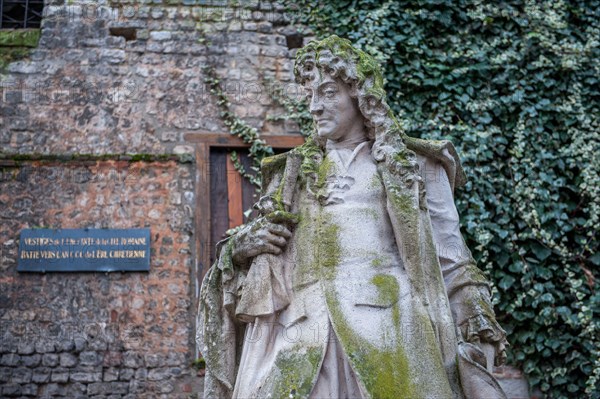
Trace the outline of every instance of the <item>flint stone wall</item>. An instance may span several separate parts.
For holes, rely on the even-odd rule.
[[[232,103],[232,110],[241,118],[264,133],[289,133],[299,130],[295,124],[270,120],[285,113],[273,100],[268,82],[281,87],[292,96],[301,95],[293,83],[293,58],[297,47],[302,46],[302,35],[289,24],[295,14],[276,2],[241,1],[242,6],[229,6],[227,2],[185,0],[69,2],[50,0],[45,7],[39,46],[31,51],[30,58],[9,64],[1,80],[2,100],[0,104],[0,143],[4,152],[25,154],[90,153],[168,153],[189,150],[183,134],[198,131],[226,132],[215,99],[204,81],[204,68],[211,65],[222,79],[224,89]]]

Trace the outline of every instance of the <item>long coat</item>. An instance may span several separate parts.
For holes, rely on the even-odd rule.
[[[219,259],[203,281],[199,316],[198,339],[207,364],[205,397],[308,397],[316,382],[329,340],[338,339],[365,395],[376,398],[442,398],[472,396],[469,392],[488,397],[502,397],[501,391],[489,373],[466,353],[454,323],[449,296],[466,286],[486,286],[485,280],[475,266],[460,234],[452,193],[455,185],[464,179],[455,151],[450,143],[408,139],[407,146],[416,153],[421,167],[421,181],[402,182],[371,160],[368,148],[356,156],[362,160],[353,171],[339,171],[328,158],[320,162],[317,179],[292,179],[294,196],[290,211],[301,217],[282,255],[271,257],[271,265],[254,266],[243,271],[232,262],[232,239],[221,246]],[[276,196],[286,189],[289,158],[312,156],[301,147],[292,152],[274,157],[263,164],[264,196]]]

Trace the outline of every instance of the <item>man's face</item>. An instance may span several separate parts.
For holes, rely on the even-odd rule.
[[[316,76],[312,81],[306,82],[305,87],[310,105],[309,109],[315,122],[318,136],[335,141],[345,141],[352,132],[356,132],[359,126],[361,130],[364,126],[364,120],[362,115],[359,110],[357,100],[351,97],[350,92],[350,87],[341,81],[333,78],[327,74],[322,74],[322,77]]]

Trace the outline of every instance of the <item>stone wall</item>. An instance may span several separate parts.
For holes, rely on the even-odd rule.
[[[275,2],[243,1],[231,6],[227,1],[162,0],[144,1],[118,1],[46,0],[38,47],[28,50],[23,59],[0,66],[0,397],[176,398],[197,396],[199,379],[190,365],[197,355],[194,345],[196,278],[201,272],[195,252],[195,219],[210,216],[193,214],[199,188],[193,145],[185,140],[185,133],[226,132],[215,100],[204,81],[206,67],[216,71],[232,104],[233,113],[265,134],[297,133],[298,125],[273,118],[285,112],[273,99],[267,86],[279,85],[295,96],[295,86],[291,85],[294,48],[302,45],[303,37],[290,23],[294,15]],[[19,233],[23,228],[151,228],[151,264],[149,273],[16,273]]]
[[[60,153],[170,153],[179,145],[178,151],[186,151],[184,134],[197,131],[226,132],[212,96],[204,83],[204,68],[211,66],[223,80],[223,86],[233,104],[233,111],[244,120],[266,133],[290,132],[290,126],[268,121],[270,116],[282,114],[283,110],[274,103],[267,89],[266,81],[287,87],[292,81],[293,50],[288,49],[288,44],[302,45],[302,37],[286,23],[293,18],[282,6],[268,2],[243,1],[244,7],[229,7],[226,2],[196,1],[134,1],[92,2],[70,1],[66,4],[53,0],[46,7],[38,48],[31,51],[29,59],[8,64],[1,85],[2,90],[0,143],[4,152],[53,154]],[[197,5],[216,3],[222,6]],[[294,85],[288,92],[295,93]]]

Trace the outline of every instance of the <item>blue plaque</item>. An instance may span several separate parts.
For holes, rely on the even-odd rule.
[[[138,229],[25,229],[21,231],[18,258],[17,272],[68,272],[91,271],[102,272],[125,271],[149,271],[150,261],[150,228],[142,228]]]

